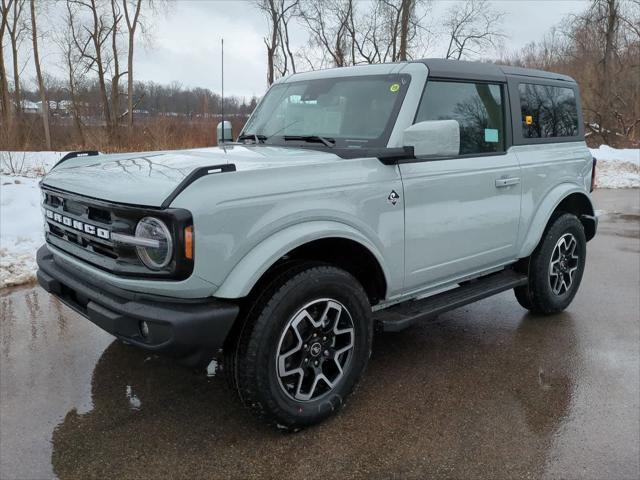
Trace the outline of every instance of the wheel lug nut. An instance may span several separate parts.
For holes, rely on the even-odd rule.
[[[304,344],[303,347],[305,350],[308,350],[308,345],[306,344]]]
[[[320,363],[316,360],[314,363],[315,366],[317,367],[319,364]]]
[[[324,355],[328,357],[329,356],[329,352],[330,351],[326,350],[324,351]]]

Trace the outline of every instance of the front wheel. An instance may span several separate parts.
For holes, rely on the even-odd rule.
[[[236,388],[243,403],[262,419],[281,428],[293,430],[317,423],[337,411],[354,388],[367,364],[371,349],[372,335],[371,309],[363,287],[348,273],[332,266],[312,266],[287,272],[274,281],[256,301],[248,314],[235,351],[233,364]]]
[[[561,214],[552,221],[546,230],[542,240],[529,259],[528,273],[529,279],[528,285],[514,289],[516,297],[521,305],[535,313],[550,314],[562,311],[570,304],[578,290],[584,270],[586,257],[586,239],[583,225],[574,214]]]

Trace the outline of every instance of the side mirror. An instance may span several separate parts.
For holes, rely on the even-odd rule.
[[[232,142],[233,138],[232,125],[230,121],[226,121],[222,122],[219,122],[217,126],[217,144],[219,145],[223,143]]]
[[[459,154],[460,142],[460,132],[459,123],[455,120],[433,120],[427,121],[419,122],[405,129],[403,133],[403,147],[414,147],[414,153],[416,157],[427,156],[455,156]]]

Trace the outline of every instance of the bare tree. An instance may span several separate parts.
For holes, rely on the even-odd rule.
[[[530,44],[510,58],[503,59],[506,63],[555,71],[572,76],[580,85],[587,139],[594,145],[604,142],[610,145],[640,145],[640,90],[638,86],[640,71],[640,0],[592,0],[583,13],[566,17],[558,27],[551,30],[542,41]]]
[[[110,0],[112,17],[110,26],[112,55],[111,62],[112,75],[111,76],[111,128],[114,133],[119,118],[120,102],[120,78],[128,72],[120,72],[119,35],[119,25],[122,19],[122,15],[120,11],[118,0]]]
[[[280,0],[280,17],[279,40],[281,51],[281,66],[279,67],[280,75],[283,76],[289,73],[296,73],[296,64],[294,55],[291,48],[289,30],[289,23],[297,9],[299,2],[299,0],[292,1],[288,6],[284,0]]]
[[[64,19],[65,24],[57,36],[56,41],[61,51],[66,68],[67,78],[67,86],[69,94],[69,99],[71,103],[71,113],[73,118],[76,131],[80,140],[81,144],[85,143],[82,121],[80,111],[77,88],[80,75],[79,71],[83,68],[74,42],[72,32],[74,21],[73,13],[68,2],[66,4],[67,13]]]
[[[352,40],[352,57],[355,59],[354,64],[362,63],[371,64],[384,62],[387,58],[387,52],[391,50],[389,46],[391,40],[393,27],[389,28],[390,23],[394,22],[387,17],[389,6],[381,1],[377,1],[371,4],[371,8],[362,12],[356,4],[351,10],[348,27],[349,34]]]
[[[108,65],[103,48],[109,38],[112,29],[104,13],[100,8],[104,4],[95,0],[66,0],[72,8],[73,18],[77,17],[75,9],[81,11],[88,19],[88,24],[72,25],[72,36],[77,49],[88,70],[93,70],[97,75],[102,106],[103,114],[109,128],[109,135],[113,134],[112,128],[115,123],[107,90],[106,77],[106,70]]]
[[[383,8],[382,14],[386,21],[386,28],[387,34],[384,61],[406,61],[410,56],[409,51],[411,48],[411,44],[420,32],[422,17],[418,17],[417,14],[419,3],[423,6],[426,2],[418,0],[381,0]]]
[[[124,14],[128,31],[128,48],[127,71],[127,122],[130,134],[132,132],[133,126],[133,111],[134,107],[133,90],[133,70],[134,44],[136,31],[139,25],[142,2],[144,0],[122,0]]]
[[[41,111],[47,149],[51,151],[51,139],[49,125],[49,107],[46,95],[45,86],[41,69],[38,46],[38,38],[36,17],[35,4],[35,0],[30,0],[31,28],[34,60],[42,107]]]
[[[640,51],[640,32],[638,26],[640,2],[624,2],[620,0],[594,0],[585,14],[575,17],[573,23],[574,38],[583,38],[579,45],[586,47],[579,53],[591,59],[595,76],[595,89],[591,88],[592,101],[584,108],[593,120],[586,124],[589,130],[602,138],[604,142],[614,145],[618,143],[618,137],[630,137],[640,124],[640,99],[638,95],[637,80],[640,73],[638,58]],[[635,78],[635,94],[628,90],[628,80]]]
[[[290,72],[295,73],[295,61],[294,56],[291,50],[289,32],[289,22],[298,6],[300,0],[257,0],[256,4],[266,17],[268,21],[268,35],[263,39],[267,50],[267,82],[269,86],[276,80],[276,69],[281,77]]]
[[[316,49],[320,54],[319,66],[331,65],[336,67],[340,67],[355,63],[354,59],[350,58],[351,44],[350,26],[352,22],[354,4],[354,0],[327,0],[320,2],[313,0],[303,0],[300,7],[299,17],[309,33],[309,46],[311,50]],[[317,62],[307,57],[307,62],[312,65]]]
[[[338,66],[379,63],[390,61],[404,61],[414,57],[420,47],[431,34],[423,25],[423,21],[430,10],[430,0],[376,0],[369,2],[358,2],[354,0],[333,0],[318,2],[311,0],[303,0],[301,4],[299,16],[302,24],[309,33],[309,41],[303,57],[311,68],[327,66]]]
[[[11,103],[9,95],[9,89],[7,77],[7,73],[4,58],[4,36],[8,26],[9,16],[9,12],[12,7],[13,0],[1,0],[0,44],[0,94],[2,109],[2,116],[4,127],[3,131],[8,131],[9,128],[12,122],[12,112]]]
[[[400,61],[407,61],[408,39],[409,35],[410,19],[415,6],[415,0],[402,0],[400,8],[401,12],[400,19],[400,43],[398,55]]]
[[[444,21],[445,32],[449,38],[448,46],[445,58],[459,60],[466,56],[477,55],[489,48],[495,48],[505,36],[501,28],[504,13],[493,9],[487,0],[469,0],[462,4],[455,4],[450,8]]]
[[[7,25],[11,46],[13,63],[14,85],[14,98],[16,114],[19,116],[22,110],[22,100],[20,90],[20,71],[18,57],[19,47],[26,29],[26,25],[22,18],[22,14],[26,0],[14,0],[13,4],[11,21]]]

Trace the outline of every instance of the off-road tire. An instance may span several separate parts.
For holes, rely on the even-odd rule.
[[[276,276],[248,308],[233,351],[228,353],[225,368],[243,404],[263,421],[278,428],[293,431],[318,423],[338,410],[355,387],[366,367],[371,351],[373,330],[370,305],[366,293],[358,281],[349,273],[333,266],[313,264],[299,264]],[[299,401],[287,395],[278,376],[277,363],[279,342],[292,317],[302,308],[310,302],[328,298],[336,300],[346,307],[353,324],[353,347],[350,359],[340,379],[331,390],[316,400]]]
[[[562,311],[571,303],[577,292],[584,272],[586,256],[586,239],[583,225],[575,215],[567,213],[559,213],[551,219],[539,244],[529,259],[528,266],[528,284],[514,289],[516,298],[520,305],[534,313],[543,314],[554,314]],[[550,264],[558,243],[563,238],[574,238],[576,242],[575,252],[578,258],[576,262],[577,270],[572,278],[570,286],[560,294],[554,293],[550,278],[552,269]]]

